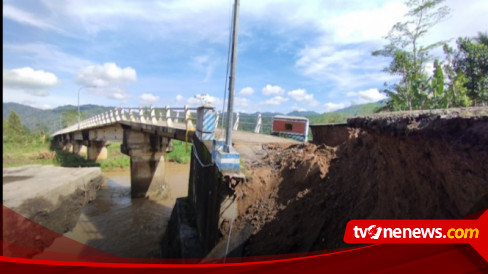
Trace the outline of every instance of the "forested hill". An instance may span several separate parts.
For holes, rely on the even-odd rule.
[[[41,130],[48,133],[52,133],[60,129],[63,124],[67,122],[63,113],[70,112],[76,114],[78,109],[78,106],[69,105],[57,107],[58,108],[44,110],[31,107],[26,105],[15,103],[3,103],[3,118],[6,120],[11,111],[15,111],[21,119],[23,125],[30,130],[33,131]],[[82,117],[89,117],[106,111],[114,107],[109,107],[94,105],[81,105],[80,109],[82,113]]]
[[[16,103],[3,103],[3,118],[6,119],[11,111],[15,111],[21,119],[23,125],[31,131],[42,131],[48,133],[52,133],[62,128],[68,124],[76,123],[77,119],[77,106],[69,105],[62,106],[52,109],[42,110],[25,105]],[[374,103],[355,105],[333,112],[320,114],[312,111],[294,111],[285,115],[294,116],[304,116],[310,119],[310,124],[325,123],[336,123],[345,122],[347,118],[354,116],[365,115],[373,113],[378,109],[382,107],[385,103],[381,101]],[[82,113],[82,119],[87,118],[106,111],[112,109],[113,107],[100,106],[96,105],[81,105],[80,109]],[[243,122],[242,129],[247,130],[253,130],[255,125],[258,113],[250,114],[241,113],[241,122]],[[269,131],[271,130],[270,126],[272,117],[276,115],[284,115],[281,113],[269,112],[261,113],[263,118],[263,126]]]

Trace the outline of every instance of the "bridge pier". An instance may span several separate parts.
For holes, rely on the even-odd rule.
[[[137,198],[144,197],[155,198],[161,195],[165,191],[164,172],[165,165],[164,162],[164,155],[170,146],[170,139],[157,135],[134,130],[128,128],[124,129],[123,143],[121,147],[121,152],[130,156],[131,180],[131,198]]]
[[[87,154],[87,160],[92,161],[106,160],[107,158],[107,150],[106,145],[107,145],[106,141],[88,141]]]
[[[86,146],[84,141],[79,140],[75,140],[73,144],[73,153],[78,155],[81,156],[86,157],[87,155],[87,146]]]
[[[134,155],[130,157],[131,179],[131,198],[149,197],[149,196],[153,197],[159,195],[165,190],[164,179],[164,170],[165,166],[163,152],[159,152],[155,153],[147,153],[140,155]]]
[[[73,143],[71,141],[67,140],[68,141],[64,141],[62,150],[64,151],[71,152],[73,151]]]

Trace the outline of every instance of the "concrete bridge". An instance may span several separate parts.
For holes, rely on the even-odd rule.
[[[63,149],[81,155],[86,155],[87,159],[95,161],[105,159],[107,155],[106,147],[109,141],[122,141],[121,152],[130,156],[131,196],[135,198],[142,197],[158,197],[164,186],[164,155],[172,150],[171,141],[174,139],[193,143],[187,197],[177,199],[168,227],[167,247],[173,252],[167,256],[181,258],[202,257],[220,247],[221,236],[218,228],[225,222],[231,222],[237,215],[237,197],[234,187],[245,180],[244,176],[240,171],[240,161],[251,161],[264,154],[263,144],[281,142],[298,143],[294,140],[258,133],[262,124],[259,114],[255,127],[255,132],[233,131],[231,152],[224,152],[222,146],[224,135],[223,129],[215,129],[218,122],[218,116],[213,107],[206,105],[198,108],[131,108],[115,109],[80,122],[53,134],[54,138]],[[238,129],[239,120],[237,116],[233,128]],[[188,220],[188,216],[194,216],[196,222]],[[183,117],[179,118],[178,112],[183,112]],[[223,251],[214,251],[214,254],[219,254]]]
[[[197,108],[182,107],[178,108],[167,107],[163,108],[117,108],[82,121],[54,133],[53,137],[64,150],[72,152],[81,156],[86,156],[88,160],[95,161],[107,159],[107,146],[110,141],[122,141],[121,152],[130,156],[131,180],[131,196],[135,198],[140,197],[150,197],[158,194],[163,190],[164,168],[164,155],[172,150],[172,139],[188,142],[201,141],[206,143],[209,152],[213,150],[215,136],[223,136],[223,130],[216,130],[219,116],[213,107],[208,105]],[[290,142],[290,140],[268,135],[259,134],[262,122],[259,114],[255,128],[255,133],[235,131],[233,138],[234,144],[237,149],[242,151],[242,155],[249,158],[254,157],[261,144],[267,142]],[[223,172],[239,172],[239,154],[237,150],[233,155],[224,155],[220,153],[214,153],[213,164],[217,164]],[[234,130],[238,129],[239,117],[237,113],[234,125]],[[180,119],[179,115],[180,111],[183,115]],[[205,155],[198,158],[206,158]]]

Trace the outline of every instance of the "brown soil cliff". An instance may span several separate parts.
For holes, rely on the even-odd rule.
[[[343,143],[334,147],[312,143],[288,145],[284,144],[269,145],[265,147],[267,154],[256,161],[246,164],[248,182],[235,189],[239,200],[239,215],[234,226],[236,232],[250,222],[254,230],[245,247],[245,255],[267,255],[339,248],[348,246],[342,241],[347,221],[354,219],[458,219],[488,207],[488,107],[422,112],[400,113],[350,119],[347,123],[351,130],[349,138]]]

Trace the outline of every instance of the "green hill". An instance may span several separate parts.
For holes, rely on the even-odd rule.
[[[345,123],[349,117],[368,115],[374,113],[378,111],[385,105],[385,101],[377,101],[379,102],[372,103],[353,105],[346,108],[341,109],[334,112],[330,112],[318,115],[310,115],[305,117],[309,118],[310,124],[320,124],[341,123]]]
[[[77,106],[69,105],[61,106],[53,109],[43,110],[16,103],[3,103],[3,116],[5,120],[11,111],[15,111],[21,119],[24,126],[33,131],[41,129],[47,130],[49,134],[61,129],[61,121],[62,113],[66,111],[77,111]],[[341,123],[346,122],[347,118],[355,116],[366,115],[373,113],[385,105],[384,100],[374,103],[355,105],[333,112],[325,113],[321,114],[311,111],[300,112],[296,111],[288,113],[289,116],[304,116],[310,119],[310,124],[331,123]],[[248,113],[240,113],[240,130],[253,131],[256,124],[258,113],[246,114]],[[83,117],[90,117],[114,108],[105,106],[91,105],[81,105],[80,108]],[[262,115],[262,132],[267,133],[271,132],[272,117],[276,115],[283,115],[282,113],[272,112],[265,112],[260,114]]]
[[[61,128],[61,115],[64,111],[71,110],[78,110],[77,106],[69,105],[58,107],[57,108],[44,110],[35,108],[21,104],[15,103],[3,103],[3,118],[6,119],[11,111],[15,111],[21,119],[23,125],[31,131],[35,131],[41,129],[45,129],[48,133],[52,133]],[[80,108],[83,117],[90,117],[104,112],[114,107],[109,107],[93,105],[81,105]]]

